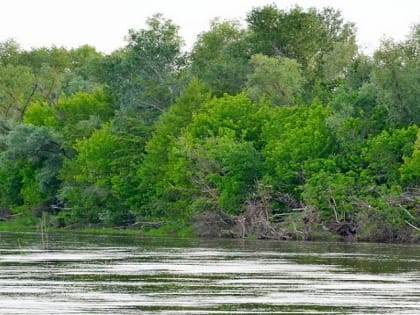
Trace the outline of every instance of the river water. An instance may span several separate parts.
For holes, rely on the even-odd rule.
[[[279,314],[420,314],[420,245],[406,245],[311,243],[263,241],[166,239],[152,238],[56,234],[43,235],[35,234],[0,233],[0,314],[60,314]]]

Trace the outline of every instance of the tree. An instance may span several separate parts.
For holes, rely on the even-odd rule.
[[[173,185],[186,189],[184,196],[188,201],[193,212],[199,212],[207,210],[228,212],[235,215],[242,211],[242,205],[254,187],[256,180],[262,176],[262,157],[259,151],[262,145],[260,141],[261,128],[268,117],[267,108],[256,104],[249,100],[244,94],[235,96],[225,96],[219,99],[215,99],[205,104],[194,117],[191,123],[179,139],[173,152],[170,172],[176,180]],[[176,169],[177,165],[182,165],[183,177]]]
[[[235,134],[232,132],[227,132],[223,135],[201,139],[192,139],[192,143],[187,143],[190,139],[188,138],[182,138],[180,143],[184,149],[182,152],[188,160],[188,164],[191,184],[195,185],[197,189],[196,195],[192,199],[205,200],[206,203],[212,204],[213,210],[220,210],[232,214],[237,214],[241,213],[243,204],[253,189],[257,180],[262,176],[262,160],[260,152],[257,151],[252,142],[235,139]],[[207,206],[208,209],[212,207]]]
[[[302,195],[306,204],[316,207],[321,213],[322,217],[333,222],[338,223],[349,221],[353,213],[357,212],[358,209],[353,205],[353,200],[358,193],[356,184],[357,176],[351,173],[347,174],[343,174],[339,172],[330,172],[326,170],[319,170],[305,182]]]
[[[329,8],[319,11],[313,8],[306,10],[296,7],[288,11],[280,10],[274,4],[260,8],[253,9],[247,17],[250,33],[250,40],[253,54],[260,53],[269,56],[285,57],[296,60],[302,67],[303,74],[306,80],[305,89],[305,99],[311,102],[313,98],[317,96],[322,99],[327,99],[332,89],[336,87],[335,83],[330,80],[341,77],[345,71],[355,52],[355,32],[353,24],[344,22],[339,11]]]
[[[192,75],[198,78],[210,88],[215,95],[221,96],[225,93],[233,95],[239,92],[245,86],[246,76],[248,72],[249,48],[249,44],[247,41],[247,32],[240,27],[239,23],[232,21],[222,21],[214,20],[211,24],[210,31],[200,34],[191,54],[191,64],[190,71]]]
[[[114,53],[104,60],[101,78],[115,96],[121,112],[125,115],[137,115],[148,124],[152,123],[168,106],[174,102],[180,92],[181,86],[179,78],[185,65],[185,56],[181,50],[182,41],[178,34],[178,27],[173,24],[171,20],[164,19],[161,15],[156,15],[148,19],[147,24],[148,28],[137,31],[130,30],[127,38],[128,42],[127,46],[123,49]]]
[[[65,79],[62,86],[63,92],[66,96],[70,96],[78,92],[92,93],[103,88],[103,86],[99,81],[98,76],[99,78],[100,67],[101,63],[105,57],[94,48],[87,45],[86,45],[70,50],[69,52],[71,59],[71,65],[64,70],[65,74]]]
[[[65,79],[70,76],[71,70],[73,67],[71,58],[69,52],[63,48],[51,47],[53,48],[44,48],[34,49],[30,51],[22,51],[19,57],[19,64],[30,68],[34,76],[34,81],[33,83],[36,88],[36,96],[35,100],[40,100],[52,103],[56,102],[61,95]]]
[[[330,114],[330,109],[315,103],[310,106],[278,107],[272,112],[271,119],[263,126],[262,137],[266,144],[263,150],[263,154],[265,158],[265,169],[268,170],[266,177],[267,181],[277,190],[298,195],[299,187],[305,182],[307,175],[304,171],[305,164],[320,158],[327,158],[332,153],[334,146],[334,137],[326,122],[327,118]]]
[[[93,132],[91,137],[77,141],[75,148],[77,155],[75,159],[70,160],[66,160],[63,168],[60,173],[60,177],[64,182],[61,190],[60,197],[68,207],[73,208],[69,218],[66,217],[67,223],[102,223],[108,225],[125,225],[131,222],[131,217],[129,211],[122,204],[122,200],[117,198],[113,193],[113,178],[119,174],[119,169],[122,165],[118,163],[121,157],[125,154],[124,145],[112,130],[111,125],[107,124],[102,128]]]
[[[295,7],[288,12],[278,9],[274,4],[260,8],[253,9],[247,16],[247,21],[250,29],[253,33],[253,37],[256,41],[256,51],[269,56],[281,56],[296,59],[306,69],[318,55],[322,57],[323,54],[333,49],[336,42],[348,42],[354,41],[354,25],[343,22],[340,12],[329,8],[323,10],[325,11],[319,12],[313,8],[306,11],[299,7]]]
[[[9,39],[4,42],[0,43],[0,66],[15,65],[17,65],[19,58],[19,54],[21,53],[21,49],[19,45],[15,40],[11,39]]]
[[[195,113],[206,103],[211,99],[211,95],[198,80],[192,80],[174,104],[170,106],[166,112],[162,114],[156,122],[153,133],[145,148],[146,154],[137,171],[137,176],[140,183],[139,187],[142,197],[139,203],[141,206],[136,213],[140,217],[144,217],[149,215],[150,211],[156,203],[156,199],[162,199],[162,187],[166,180],[169,159],[173,149],[176,145],[177,140],[184,130],[191,122]],[[140,194],[137,190],[135,193]]]
[[[329,84],[333,84],[340,85],[340,81],[344,81],[347,73],[352,65],[353,59],[357,52],[357,44],[353,41],[347,41],[343,42],[338,42],[334,43],[332,49],[324,54],[322,61],[322,67],[321,65],[323,79]]]
[[[371,77],[373,62],[371,58],[367,56],[363,55],[356,55],[353,59],[348,66],[345,73],[344,88],[348,91],[357,91],[363,87],[363,85],[369,83]]]
[[[51,202],[54,198],[60,183],[58,177],[58,173],[61,167],[66,154],[61,146],[59,136],[50,132],[46,127],[27,126],[19,124],[6,135],[2,136],[3,151],[1,154],[1,168],[8,167],[12,164],[20,165],[21,169],[18,173],[12,173],[8,180],[9,184],[20,180],[21,184],[14,187],[20,191],[14,191],[13,194],[19,194],[23,201],[23,204],[30,208],[38,206],[46,202]],[[15,169],[12,165],[11,169]]]
[[[73,146],[76,140],[90,136],[93,131],[100,128],[102,124],[111,120],[114,116],[115,106],[107,93],[101,90],[98,90],[91,94],[80,92],[76,93],[71,96],[67,96],[63,95],[57,102],[57,104],[51,104],[47,102],[38,101],[31,104],[25,114],[23,123],[38,126],[44,126],[50,128],[63,135],[63,145],[69,152],[73,150]]]
[[[402,43],[395,43],[391,41],[384,41],[380,49],[375,52],[374,58],[375,64],[372,75],[372,82],[376,92],[378,105],[386,110],[390,123],[395,126],[407,126],[411,124],[420,124],[420,97],[418,85],[420,78],[420,60],[419,56],[420,36],[420,27],[418,24],[413,30],[411,35],[407,41]]]
[[[33,99],[37,88],[34,75],[31,70],[31,69],[25,66],[17,65],[8,65],[4,66],[0,66],[0,118],[8,120],[21,121],[24,115],[26,110]]]
[[[192,216],[198,212],[209,210],[218,210],[237,214],[241,209],[241,205],[250,192],[261,171],[260,144],[258,139],[263,122],[267,117],[262,107],[253,103],[243,94],[236,96],[225,96],[219,99],[204,98],[205,94],[200,96],[193,87],[185,93],[162,119],[157,128],[156,133],[147,146],[147,154],[139,171],[141,179],[141,195],[145,197],[142,215],[154,218],[165,218],[190,222]],[[176,113],[180,115],[178,119],[172,115]],[[193,115],[187,109],[194,109]],[[161,134],[166,129],[167,134]]]
[[[363,151],[362,156],[367,166],[364,171],[364,175],[375,180],[378,185],[398,185],[400,182],[400,174],[399,170],[404,161],[404,157],[412,156],[414,149],[414,144],[416,140],[417,133],[419,128],[416,126],[410,126],[408,128],[385,130],[378,135],[369,139],[366,143]]]
[[[399,170],[401,174],[401,178],[404,184],[413,186],[414,187],[419,187],[420,183],[420,130],[418,128],[416,141],[415,141],[412,154],[410,155],[403,156],[404,161]]]
[[[253,69],[252,73],[248,76],[247,87],[250,98],[256,101],[262,98],[268,100],[274,105],[293,105],[300,93],[302,88],[303,80],[301,73],[299,64],[294,60],[286,58],[269,57],[259,54],[252,56],[250,62]]]
[[[42,48],[29,51],[22,51],[16,42],[12,41],[8,41],[5,43],[0,44],[0,114],[3,119],[12,119],[16,121],[22,120],[29,105],[35,101],[55,104],[63,93],[69,95],[80,91],[91,92],[100,88],[99,84],[95,81],[93,73],[100,56],[94,49],[87,46],[69,51],[63,48]],[[89,73],[90,79],[86,78]],[[93,65],[88,66],[89,62]]]

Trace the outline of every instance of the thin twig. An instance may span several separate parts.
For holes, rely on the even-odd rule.
[[[412,224],[406,220],[405,219],[405,223],[409,225],[411,227],[418,231],[420,231],[420,228],[417,227]]]

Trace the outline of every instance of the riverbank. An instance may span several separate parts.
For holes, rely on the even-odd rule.
[[[53,227],[47,224],[48,219],[44,218],[24,217],[20,217],[7,221],[0,221],[0,232],[24,232],[51,233],[57,232],[62,233],[75,233],[80,234],[134,236],[156,237],[192,238],[251,239],[267,239],[283,241],[315,241],[389,243],[397,243],[416,244],[420,243],[420,232],[409,226],[405,229],[396,229],[388,231],[389,235],[384,235],[384,230],[387,227],[381,226],[382,230],[377,232],[377,238],[372,237],[379,226],[362,227],[366,230],[360,230],[361,227],[347,224],[333,224],[328,226],[324,223],[309,222],[304,220],[294,221],[290,219],[287,221],[271,225],[270,228],[273,229],[272,238],[267,234],[259,234],[256,232],[252,234],[242,235],[237,231],[238,227],[235,224],[227,225],[225,220],[224,225],[219,222],[216,227],[216,221],[210,224],[205,227],[197,225],[186,225],[178,223],[170,223],[157,226],[147,225],[135,225],[123,227],[82,226]],[[381,233],[380,238],[378,233]]]
[[[190,237],[192,238],[197,236],[192,227],[182,227],[176,224],[168,224],[157,228],[145,227],[141,228],[135,227],[122,227],[118,228],[116,227],[90,226],[81,226],[53,227],[46,225],[45,220],[32,217],[20,217],[16,219],[8,221],[0,221],[0,232],[21,232],[28,233],[26,232],[47,233],[56,233],[54,232],[65,233],[90,234],[95,235],[110,235],[133,236],[160,237],[174,237],[181,238]]]

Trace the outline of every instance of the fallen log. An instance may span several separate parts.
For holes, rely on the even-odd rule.
[[[132,224],[133,227],[146,228],[144,227],[154,228],[158,228],[160,227],[165,223],[161,222],[136,222]]]

